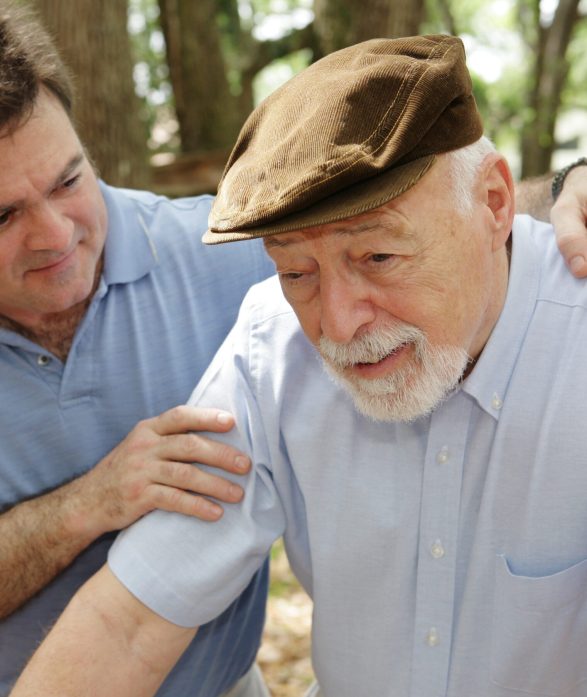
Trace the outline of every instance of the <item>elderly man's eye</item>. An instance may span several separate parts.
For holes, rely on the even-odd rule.
[[[381,253],[379,254],[372,254],[370,257],[370,261],[377,263],[381,263],[386,261],[394,257],[394,255],[390,254],[385,254]]]

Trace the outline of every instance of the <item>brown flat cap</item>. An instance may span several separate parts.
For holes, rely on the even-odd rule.
[[[211,244],[271,235],[344,219],[382,205],[412,187],[432,165],[436,154],[464,147],[482,137],[482,123],[474,99],[461,40],[452,36],[435,35],[388,40],[371,40],[328,55],[290,80],[255,109],[245,124],[225,168],[203,241]]]

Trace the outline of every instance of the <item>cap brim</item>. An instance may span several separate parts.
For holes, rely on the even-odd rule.
[[[233,231],[215,231],[209,228],[201,238],[205,244],[216,244],[262,237],[303,229],[334,222],[355,216],[378,207],[399,196],[413,186],[431,167],[435,159],[435,155],[428,155],[403,165],[391,168],[376,176],[362,181],[324,199],[311,206],[278,219],[258,226],[253,226]]]

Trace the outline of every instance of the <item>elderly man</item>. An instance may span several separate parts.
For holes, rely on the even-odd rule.
[[[524,216],[514,221],[513,180],[505,160],[484,140],[460,41],[449,36],[370,41],[326,57],[287,84],[251,116],[229,161],[205,239],[211,243],[262,237],[280,275],[251,290],[235,327],[192,397],[193,404],[222,406],[234,412],[239,429],[225,440],[252,453],[255,469],[248,479],[245,498],[213,526],[172,513],[154,512],[118,538],[106,566],[78,594],[17,684],[14,696],[151,695],[200,625],[220,613],[245,586],[281,533],[295,572],[314,600],[313,657],[319,685],[313,692],[331,697],[427,697],[431,695],[501,697],[513,694],[584,696],[587,674],[582,648],[587,637],[587,505],[585,370],[587,288],[568,274],[556,251],[550,228]]]

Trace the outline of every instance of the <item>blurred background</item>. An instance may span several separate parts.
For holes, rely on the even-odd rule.
[[[587,155],[587,0],[294,0],[20,0],[35,7],[55,38],[74,75],[77,91],[76,121],[83,139],[102,176],[109,183],[127,187],[148,188],[173,196],[214,192],[226,158],[240,128],[253,106],[302,68],[332,51],[369,38],[403,36],[425,33],[450,33],[463,38],[487,135],[508,155],[518,178],[535,177]],[[281,543],[273,548],[272,580],[265,637],[259,658],[274,697],[301,696],[312,679],[309,651],[311,604],[290,573]]]
[[[484,116],[487,134],[510,158],[517,177],[532,177],[560,167],[587,152],[587,0],[285,0],[43,0],[25,0],[36,8],[56,38],[76,78],[78,97],[77,120],[84,139],[104,179],[115,185],[153,188],[171,195],[214,191],[224,163],[241,125],[255,104],[299,70],[329,52],[369,38],[413,35],[420,33],[451,33],[463,38],[478,101]]]

